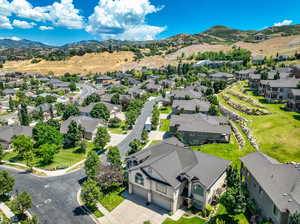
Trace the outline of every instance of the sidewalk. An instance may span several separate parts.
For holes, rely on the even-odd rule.
[[[99,223],[108,224],[119,224],[119,222],[112,216],[110,212],[99,203],[97,203],[97,207],[98,209],[104,216],[98,219],[101,222]]]
[[[11,220],[15,215],[10,209],[11,208],[7,207],[5,203],[1,202],[0,203],[0,209],[4,214],[7,218]]]

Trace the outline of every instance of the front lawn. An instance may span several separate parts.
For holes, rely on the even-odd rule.
[[[170,114],[172,111],[172,107],[170,106],[164,106],[160,107],[159,111],[160,109],[160,113],[165,114]]]
[[[113,133],[114,134],[124,134],[125,130],[124,132],[125,123],[123,120],[120,125],[120,127],[116,128],[109,128],[111,127],[108,128],[109,132]]]
[[[65,168],[69,167],[79,162],[84,159],[86,155],[78,152],[78,147],[74,148],[66,149],[60,149],[60,151],[55,155],[53,160],[52,163],[45,165],[41,165],[38,158],[35,159],[35,166],[37,167],[46,169],[51,170],[58,168],[58,167]],[[21,163],[25,164],[25,161],[19,157],[18,157],[16,152],[12,151],[5,154],[5,156],[3,160],[7,160],[11,162]],[[92,150],[94,146],[93,147],[93,143],[88,142],[87,145],[87,151]]]
[[[123,202],[124,198],[121,194],[124,189],[120,189],[109,193],[104,193],[104,195],[99,201],[99,203],[103,205],[107,210],[111,212],[114,209],[122,202]]]
[[[215,217],[220,217],[220,219],[227,220],[230,222],[235,223],[235,222],[239,224],[249,224],[249,222],[244,214],[232,215],[228,214],[227,209],[221,204],[220,203],[217,211]]]
[[[169,132],[170,130],[170,120],[166,119],[162,119],[161,118],[160,123],[159,131],[164,132]]]
[[[198,217],[194,217],[192,218],[182,218],[177,221],[174,221],[170,219],[169,218],[164,221],[163,224],[202,224],[206,223],[206,220],[202,219]]]

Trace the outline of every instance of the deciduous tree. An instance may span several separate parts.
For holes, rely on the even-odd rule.
[[[111,138],[106,127],[99,127],[97,131],[96,136],[94,142],[96,148],[99,149],[104,149],[107,144],[108,143],[109,143]]]
[[[100,162],[100,161],[99,157],[95,151],[90,151],[87,156],[84,166],[85,172],[88,178],[93,179],[94,179],[96,174],[97,168]]]

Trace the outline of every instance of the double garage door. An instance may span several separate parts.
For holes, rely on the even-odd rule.
[[[172,209],[172,203],[171,199],[170,199],[152,191],[152,203],[166,210],[171,211]],[[148,194],[147,196],[147,190],[143,189],[143,188],[136,185],[133,185],[133,193],[141,198],[142,198],[146,201],[147,201]]]

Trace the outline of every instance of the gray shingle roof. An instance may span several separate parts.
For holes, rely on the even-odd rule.
[[[173,103],[172,107],[175,108],[181,109],[181,108],[187,111],[195,111],[197,106],[199,107],[199,111],[202,112],[208,112],[210,105],[210,103],[205,101],[202,101],[198,99],[193,99],[191,100],[174,100]]]
[[[90,133],[94,132],[99,125],[104,127],[105,123],[103,120],[99,119],[97,119],[85,116],[72,116],[65,121],[63,123],[60,130],[61,133],[67,133],[68,129],[69,124],[70,126],[71,121],[75,121],[76,123],[81,125],[85,130],[85,131]]]
[[[298,83],[300,82],[300,79],[280,79],[276,80],[269,80],[268,84],[269,84],[270,87],[285,88],[296,88]]]
[[[172,115],[171,119],[170,124],[171,127],[178,126],[178,130],[181,131],[197,132],[210,133],[230,134],[231,132],[231,128],[228,124],[228,120],[224,118],[215,116],[211,116],[202,114],[182,114],[180,115]]]
[[[32,134],[32,128],[28,126],[4,126],[0,127],[0,141],[1,141],[5,142],[10,143],[11,139],[17,135],[21,135],[30,136],[31,138]]]
[[[241,160],[244,165],[264,191],[271,199],[281,211],[285,211],[287,209],[292,212],[299,211],[300,209],[300,171],[295,168],[294,166],[286,164],[282,164],[272,158],[267,156],[264,154],[259,152],[255,152],[241,158]]]
[[[141,168],[147,175],[151,177],[151,172],[146,171],[150,168],[160,175],[160,181],[164,182],[175,188],[181,183],[178,177],[182,174],[185,174],[191,177],[197,178],[206,188],[209,188],[225,171],[229,164],[229,161],[224,160],[220,158],[207,154],[201,152],[195,151],[178,146],[170,144],[166,142],[161,142],[130,156],[139,160],[147,158],[146,160],[137,166],[132,168],[133,169]]]
[[[300,96],[300,89],[291,89],[291,93],[295,96]]]
[[[203,95],[199,92],[197,92],[191,89],[175,89],[177,90],[173,90],[171,94],[173,96],[176,98],[185,98],[185,96],[189,96],[192,99],[200,99],[202,96]]]
[[[217,73],[210,75],[210,77],[217,78],[233,78],[235,77],[231,74],[222,72],[217,72]]]

